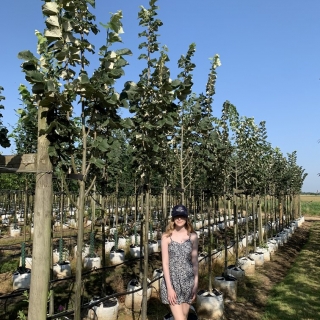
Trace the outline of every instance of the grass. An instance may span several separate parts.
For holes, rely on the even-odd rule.
[[[19,259],[12,259],[12,260],[1,262],[0,263],[0,273],[13,272],[16,270],[19,264]]]
[[[320,215],[320,196],[318,195],[302,195],[300,196],[301,202],[301,210],[304,215],[309,215],[311,216]]]
[[[288,320],[297,319],[304,320],[319,319],[320,311],[320,285],[319,281],[320,267],[320,252],[319,248],[320,234],[320,222],[313,225],[308,243],[304,247],[300,253],[296,261],[283,281],[281,282],[272,289],[271,294],[268,299],[267,305],[262,320],[273,320],[277,319]]]

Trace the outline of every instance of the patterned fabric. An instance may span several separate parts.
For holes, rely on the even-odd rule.
[[[169,270],[171,283],[176,293],[177,299],[177,304],[186,303],[192,303],[192,291],[194,284],[194,276],[192,262],[191,257],[192,247],[192,243],[189,238],[186,242],[181,243],[173,241],[170,236],[171,241],[168,246],[169,256]],[[166,283],[164,278],[162,278],[160,289],[162,303],[169,304],[168,299]]]

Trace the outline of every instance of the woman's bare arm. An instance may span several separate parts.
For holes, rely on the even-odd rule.
[[[198,289],[198,237],[196,233],[192,233],[191,235],[192,247],[192,251],[191,255],[193,268],[194,276],[194,287],[192,293],[193,291],[193,300],[194,298],[195,300]]]
[[[167,289],[168,297],[168,302],[172,305],[176,304],[176,294],[172,286],[169,269],[169,254],[168,247],[170,240],[170,239],[165,233],[162,237],[161,241],[161,245],[162,263],[163,273]]]

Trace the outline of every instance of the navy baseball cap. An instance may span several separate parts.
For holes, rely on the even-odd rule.
[[[172,208],[172,217],[181,216],[188,217],[188,212],[186,207],[182,205],[176,205],[176,206]]]

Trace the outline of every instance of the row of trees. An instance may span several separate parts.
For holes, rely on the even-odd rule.
[[[117,190],[119,182],[127,182],[128,188],[119,191],[134,193],[139,186],[148,205],[152,187],[161,188],[164,194],[168,188],[178,188],[181,203],[192,197],[191,190],[209,190],[216,195],[232,195],[235,189],[240,189],[248,195],[269,194],[278,196],[299,194],[306,175],[303,168],[297,165],[296,151],[285,156],[268,142],[265,123],[256,124],[253,118],[242,117],[228,100],[223,105],[220,115],[213,111],[213,97],[215,93],[216,71],[220,64],[219,56],[215,55],[211,60],[206,87],[203,93],[193,93],[193,71],[196,67],[193,61],[196,46],[193,42],[178,61],[179,73],[174,80],[170,74],[168,50],[158,42],[159,32],[162,22],[157,17],[157,0],[149,0],[149,8],[142,7],[138,14],[142,41],[139,46],[141,53],[137,59],[145,61],[145,68],[141,71],[138,81],[126,81],[123,90],[117,90],[117,81],[124,76],[124,69],[128,63],[125,57],[132,54],[129,49],[113,49],[122,43],[120,35],[123,31],[121,10],[111,16],[110,21],[101,27],[106,29],[106,42],[97,51],[100,66],[90,75],[87,70],[90,62],[96,55],[96,50],[88,39],[99,32],[94,16],[89,9],[95,7],[95,0],[45,0],[42,9],[46,26],[44,33],[36,31],[38,42],[36,55],[27,50],[19,53],[27,85],[21,85],[19,90],[25,108],[18,110],[20,118],[12,134],[18,153],[37,153],[37,169],[35,189],[33,261],[46,261],[33,267],[29,304],[29,319],[45,318],[47,311],[47,296],[50,265],[50,249],[53,173],[61,178],[63,190],[70,188],[66,182],[66,176],[72,174],[76,179],[79,200],[77,204],[79,227],[77,244],[78,252],[82,251],[84,205],[85,197],[96,184],[97,189]],[[75,319],[80,319],[81,301],[81,254],[77,254],[77,263],[75,295]],[[143,212],[145,219],[145,234],[148,234],[149,208],[147,204]],[[121,108],[127,108],[132,116],[123,118],[119,115]],[[145,248],[145,271],[148,264],[147,242]],[[146,315],[146,299],[144,299],[142,314]],[[146,276],[143,285],[146,296],[147,280]]]

